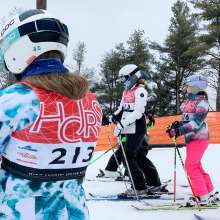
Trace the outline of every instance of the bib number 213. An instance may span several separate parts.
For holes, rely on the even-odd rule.
[[[65,157],[67,153],[67,150],[64,148],[57,148],[52,151],[52,154],[54,154],[58,152],[59,154],[54,160],[49,163],[50,164],[65,164]],[[94,148],[93,146],[89,146],[87,149],[88,154],[87,155],[85,158],[82,158],[82,162],[86,162],[90,161],[91,158],[93,154]],[[80,147],[76,147],[75,149],[75,153],[74,151],[72,159],[72,164],[76,163],[78,158],[79,158],[81,148]]]

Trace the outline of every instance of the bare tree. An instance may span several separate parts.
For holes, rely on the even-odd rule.
[[[85,43],[83,42],[78,42],[76,46],[76,49],[73,49],[73,59],[76,63],[77,67],[77,71],[80,72],[85,58],[85,53],[87,52]]]

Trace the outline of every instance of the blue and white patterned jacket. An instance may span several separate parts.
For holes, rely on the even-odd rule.
[[[78,179],[61,181],[41,182],[33,182],[29,180],[18,178],[0,168],[0,207],[2,202],[5,204],[14,204],[12,208],[15,209],[16,203],[23,198],[41,196],[45,198],[57,198],[51,201],[50,207],[54,206],[56,210],[58,209],[64,197],[69,197],[71,201],[70,203],[74,211],[73,216],[80,216],[79,220],[83,220],[87,219],[88,211],[85,205],[85,193],[82,185],[83,179]],[[0,154],[2,154],[7,146],[8,141],[9,142],[11,133],[16,130],[20,130],[26,127],[35,121],[39,113],[39,101],[37,96],[30,87],[20,84],[14,84],[0,91]],[[13,213],[20,213],[16,210],[12,210]],[[3,213],[7,215],[11,213]],[[42,207],[44,210],[46,207]],[[0,217],[1,215],[1,209],[0,211]],[[20,219],[18,216],[16,219]]]

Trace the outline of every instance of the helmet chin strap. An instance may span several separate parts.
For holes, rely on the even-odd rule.
[[[132,76],[133,75],[140,70],[138,66],[137,68],[135,68],[132,72],[131,71],[129,75]]]

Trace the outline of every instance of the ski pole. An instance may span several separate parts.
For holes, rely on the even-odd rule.
[[[145,201],[141,200],[140,199],[137,193],[137,190],[136,190],[134,182],[130,168],[127,158],[123,144],[121,140],[120,135],[119,138],[117,139],[119,139],[118,143],[119,143],[122,149],[123,154],[127,168],[130,180],[131,180],[131,183],[135,193],[136,198],[138,202],[142,202],[147,205],[150,206],[151,206],[153,205]]]
[[[122,149],[123,154],[127,168],[128,172],[132,185],[132,186],[134,190],[137,201],[138,201],[140,200],[138,194],[137,195],[137,190],[136,190],[133,178],[131,172],[130,167],[128,163],[127,157],[125,152],[124,147],[121,141],[121,140],[120,136],[118,139],[119,139],[118,141]]]
[[[191,191],[193,195],[195,203],[195,206],[197,206],[199,211],[201,211],[199,204],[196,198],[195,194],[193,190],[191,181],[189,176],[188,175],[186,170],[185,167],[182,157],[179,150],[178,145],[177,147],[176,137],[174,137],[173,140],[174,145],[176,149],[181,162],[182,166],[184,170],[184,172],[188,182],[191,189]]]
[[[96,158],[93,160],[89,162],[89,166],[90,165],[94,163],[101,158],[111,150],[116,147],[114,146],[110,146],[110,148],[109,148],[104,152]]]
[[[176,183],[177,185],[176,180],[176,165],[177,167],[176,158],[176,154],[177,150],[176,152],[176,146],[174,149],[174,175],[173,173],[174,177],[173,175],[174,181],[174,192],[173,197],[174,195],[173,200],[174,206],[176,203]]]
[[[114,148],[111,148],[112,151],[117,165],[119,170],[120,176],[123,177],[122,170],[121,170],[119,162],[114,150]],[[109,129],[108,131],[106,127],[105,132],[108,138],[109,146],[113,147],[112,146],[112,143],[110,138],[109,135]]]
[[[135,195],[138,202],[143,202],[143,203],[148,205],[151,206],[153,206],[149,203],[144,201],[141,201],[137,193],[137,191],[134,184],[134,180],[132,176],[130,166],[129,166],[127,158],[124,147],[121,141],[121,139],[119,136],[119,143],[121,146],[125,161],[128,171],[129,176],[131,180],[132,187],[134,188]]]

